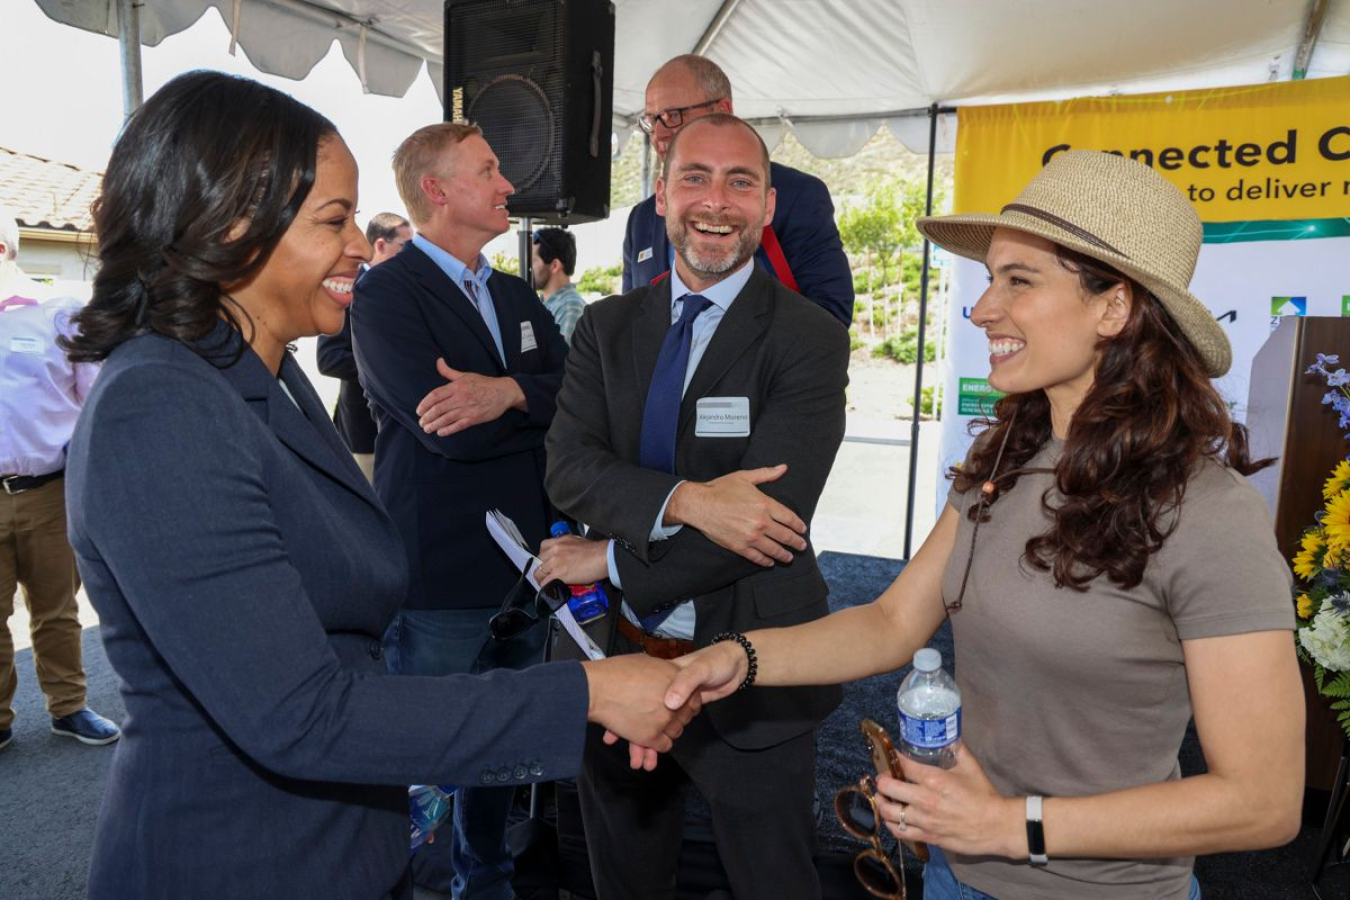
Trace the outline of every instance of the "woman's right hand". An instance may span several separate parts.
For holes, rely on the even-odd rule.
[[[677,671],[670,662],[639,654],[626,654],[601,660],[581,662],[587,678],[589,693],[588,719],[605,727],[608,733],[624,738],[641,747],[662,752],[668,751],[687,723],[701,708],[701,699],[696,695],[686,702],[671,707],[668,702],[668,687]],[[654,752],[643,755],[643,768],[654,768],[656,759]]]
[[[667,708],[674,710],[680,708],[696,696],[705,704],[719,700],[735,692],[744,680],[748,670],[748,656],[740,644],[732,641],[724,641],[672,660],[680,670],[666,691],[665,700]]]
[[[673,712],[703,705],[734,693],[744,679],[749,659],[740,645],[723,641],[671,661],[680,669],[665,691],[664,702],[666,708]],[[630,765],[634,769],[654,770],[657,762],[658,749],[640,742],[629,740]],[[607,730],[604,739],[609,745],[617,742],[621,737],[612,730]]]

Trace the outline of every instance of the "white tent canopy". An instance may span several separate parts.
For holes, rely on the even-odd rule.
[[[1350,74],[1350,0],[1135,0],[1131,4],[1101,0],[615,0],[617,29],[614,91],[615,129],[625,138],[642,107],[645,84],[659,63],[682,52],[701,52],[724,67],[735,87],[736,113],[756,121],[771,142],[787,128],[816,156],[848,156],[860,148],[883,123],[912,149],[927,149],[928,123],[913,116],[933,106],[1186,89],[1287,80],[1298,70],[1309,78]],[[337,41],[369,92],[401,97],[424,67],[441,90],[443,0],[136,0],[142,43],[154,46],[214,9],[257,69],[301,80]],[[35,0],[56,21],[112,36],[119,35],[118,9],[130,0]]]

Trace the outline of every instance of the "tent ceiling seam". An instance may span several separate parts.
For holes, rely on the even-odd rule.
[[[367,29],[367,39],[371,42],[423,60],[429,64],[443,65],[443,55],[432,52],[380,30],[376,19],[361,20],[343,12],[322,7],[307,0],[260,0],[260,2],[297,14],[319,24],[330,24],[335,31],[354,30],[359,34],[361,29]]]

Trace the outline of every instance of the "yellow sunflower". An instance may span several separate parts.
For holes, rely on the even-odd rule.
[[[1313,602],[1309,596],[1305,593],[1300,595],[1297,599],[1297,615],[1302,619],[1306,619],[1310,618],[1313,612]]]
[[[1321,529],[1311,529],[1304,534],[1301,540],[1301,551],[1293,557],[1293,567],[1296,575],[1301,579],[1307,581],[1312,579],[1321,567],[1321,556],[1326,547],[1325,537]]]
[[[1337,465],[1325,483],[1323,489],[1323,499],[1329,499],[1350,487],[1350,460],[1342,460]]]
[[[1338,553],[1350,549],[1350,490],[1346,490],[1328,500],[1321,523],[1322,529],[1326,536],[1327,547],[1331,552]]]

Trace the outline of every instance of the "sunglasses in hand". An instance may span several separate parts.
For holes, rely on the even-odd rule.
[[[893,865],[881,842],[882,822],[876,802],[877,787],[873,775],[863,775],[857,785],[844,787],[836,793],[834,800],[835,813],[843,829],[852,836],[871,845],[854,859],[854,872],[860,883],[869,893],[884,900],[908,900],[904,877],[903,852],[899,853],[900,870]],[[871,719],[862,719],[860,729],[877,773],[900,779],[904,776],[899,761],[899,754],[885,730]],[[905,842],[922,863],[928,859],[926,844]]]
[[[507,641],[525,632],[542,618],[550,615],[569,600],[570,594],[568,587],[562,581],[554,580],[547,583],[536,592],[524,572],[521,577],[503,601],[501,609],[489,619],[490,632],[497,641]]]

